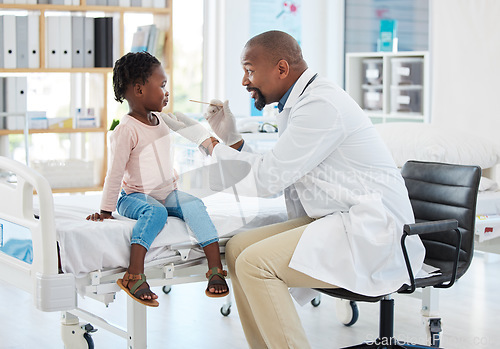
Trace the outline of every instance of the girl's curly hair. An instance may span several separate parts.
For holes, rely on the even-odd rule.
[[[161,64],[157,58],[147,52],[130,52],[123,56],[115,62],[113,70],[113,87],[116,101],[122,103],[125,98],[125,93],[129,85],[137,83],[145,84],[148,78],[152,75],[153,69]]]

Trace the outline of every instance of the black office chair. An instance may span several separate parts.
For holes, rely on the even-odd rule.
[[[476,166],[467,166],[438,163],[409,161],[402,167],[402,172],[416,219],[416,223],[404,225],[401,243],[410,279],[412,285],[403,285],[396,293],[412,293],[417,288],[431,287],[442,288],[451,287],[455,281],[463,275],[469,267],[473,257],[475,214],[476,205],[481,169]],[[344,289],[316,289],[330,296],[352,301],[380,302],[379,339],[347,348],[434,348],[438,346],[426,346],[400,342],[393,337],[394,321],[394,302],[390,294],[370,297],[354,293]],[[407,253],[404,243],[407,236],[415,234],[419,235],[426,249],[425,263],[440,269],[441,274],[425,278],[415,278],[409,262]]]

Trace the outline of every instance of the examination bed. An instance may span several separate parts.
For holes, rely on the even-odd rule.
[[[120,290],[115,280],[121,278],[128,264],[130,245],[130,237],[134,221],[113,213],[116,219],[99,222],[86,221],[85,217],[99,208],[100,195],[53,195],[47,181],[35,171],[20,163],[0,156],[0,220],[2,232],[2,245],[0,249],[0,279],[32,294],[35,307],[43,311],[61,311],[62,338],[66,348],[93,348],[91,333],[95,326],[127,339],[127,349],[146,348],[147,342],[146,307],[127,297],[127,329],[120,328],[78,306],[78,295],[95,299],[107,305],[115,300],[115,294]],[[155,240],[146,256],[146,274],[151,287],[204,281],[207,269],[205,256],[194,240],[185,223],[177,218],[170,216],[165,227]],[[221,238],[221,253],[229,237],[241,231],[286,220],[286,210],[282,196],[266,199],[260,198],[240,197],[230,188],[217,193],[194,193],[202,197]]]

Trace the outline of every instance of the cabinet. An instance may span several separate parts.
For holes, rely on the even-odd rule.
[[[155,52],[167,73],[169,91],[172,86],[173,39],[172,32],[172,0],[112,1],[80,0],[76,5],[74,1],[58,0],[61,5],[49,4],[12,4],[0,3],[0,17],[23,17],[34,18],[38,55],[26,65],[20,63],[13,69],[11,62],[4,62],[7,58],[5,52],[0,52],[0,77],[5,91],[5,81],[11,78],[26,78],[27,90],[23,92],[28,102],[24,110],[13,112],[0,104],[0,155],[12,157],[21,152],[23,160],[46,176],[56,192],[78,192],[102,189],[106,172],[107,156],[107,132],[111,119],[118,118],[127,111],[126,106],[118,107],[112,91],[112,66],[115,60],[130,50],[132,43],[132,34],[138,26],[137,16],[146,16],[161,34],[158,43],[161,49]],[[71,24],[75,18],[113,18],[107,30],[114,44],[105,46],[112,58],[106,67],[87,66],[77,68],[74,61],[54,62],[51,56],[54,33],[60,32],[62,37],[68,34],[61,28],[53,30],[56,16]],[[37,103],[36,110],[46,114],[46,126],[40,126],[40,119],[35,123],[30,114],[30,101]],[[11,115],[23,119],[16,127],[6,127],[6,118]],[[1,30],[0,50],[5,43],[5,26]],[[59,151],[50,150],[49,143],[58,143]],[[95,3],[121,4],[126,6],[102,6]],[[21,35],[17,26],[13,33]],[[75,46],[75,38],[71,37],[70,41]],[[167,108],[173,110],[171,100]],[[143,8],[129,5],[136,5],[142,4]]]
[[[429,105],[429,71],[428,52],[415,52],[394,52],[347,53],[346,58],[346,90],[365,111],[374,123],[379,123],[399,121],[430,122]]]

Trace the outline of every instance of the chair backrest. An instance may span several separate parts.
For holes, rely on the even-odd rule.
[[[457,278],[463,275],[468,268],[472,260],[474,245],[474,238],[476,206],[481,170],[478,166],[468,166],[440,163],[409,161],[402,167],[402,173],[413,209],[416,222],[431,221],[454,218],[458,223],[462,238]],[[439,267],[444,267],[448,261],[452,260],[455,250],[456,240],[454,234],[427,234],[420,237],[426,249],[425,263]]]

